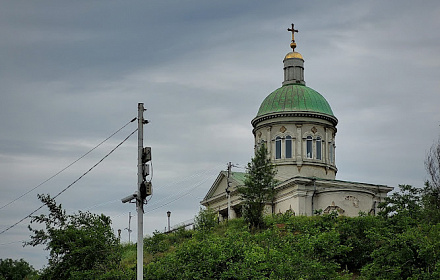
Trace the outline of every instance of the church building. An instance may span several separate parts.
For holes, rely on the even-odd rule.
[[[275,186],[275,195],[274,204],[268,203],[266,208],[268,213],[283,213],[290,211],[297,215],[311,216],[320,209],[326,214],[336,210],[340,215],[351,216],[356,216],[361,212],[372,214],[376,214],[378,210],[378,203],[382,202],[387,195],[393,188],[388,186],[336,180],[337,169],[335,159],[335,140],[338,121],[326,99],[319,93],[306,85],[304,77],[304,60],[301,54],[295,51],[296,45],[294,37],[296,31],[293,24],[288,30],[292,33],[292,40],[290,46],[293,50],[284,57],[284,80],[281,87],[269,94],[263,101],[255,117],[251,122],[253,127],[254,143],[255,148],[262,143],[266,145],[270,158],[277,170],[275,178],[279,183]],[[244,185],[245,172],[231,172],[229,165],[228,171],[221,171],[217,178],[201,203],[219,213],[221,219],[233,218],[241,216],[241,199],[235,188]]]

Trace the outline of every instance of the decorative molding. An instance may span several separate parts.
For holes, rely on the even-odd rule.
[[[352,202],[354,207],[357,208],[359,208],[359,199],[354,196],[349,195],[345,197],[345,200],[351,201]]]
[[[281,113],[274,113],[257,117],[252,120],[251,123],[256,128],[256,124],[262,121],[274,118],[283,117],[310,117],[314,118],[323,119],[330,122],[335,126],[337,125],[338,121],[336,117],[328,115],[318,113],[314,112],[285,112]]]
[[[338,206],[336,206],[334,201],[333,200],[332,205],[328,206],[323,212],[326,214],[328,214],[334,211],[337,211],[340,215],[341,213],[341,215],[345,213],[345,210]]]

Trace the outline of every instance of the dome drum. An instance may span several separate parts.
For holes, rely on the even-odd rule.
[[[255,138],[255,148],[265,142],[270,159],[278,168],[277,178],[281,180],[284,178],[298,175],[305,176],[314,176],[321,178],[334,179],[337,171],[335,163],[335,142],[336,128],[330,122],[308,119],[296,118],[294,122],[285,118],[273,118],[270,122],[264,121],[259,123],[253,130]]]

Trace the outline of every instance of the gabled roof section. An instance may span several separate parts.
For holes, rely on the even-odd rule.
[[[245,177],[246,173],[244,172],[231,172],[231,173],[232,180],[235,180],[238,186],[243,185],[244,185]]]
[[[225,193],[225,189],[227,185],[227,171],[221,171],[206,195],[203,200],[202,203],[203,205],[203,201],[206,201],[216,196],[218,196]],[[244,183],[246,173],[242,172],[231,172],[230,180],[231,182],[231,187],[235,188],[234,187],[243,185]],[[223,189],[218,189],[221,187]]]

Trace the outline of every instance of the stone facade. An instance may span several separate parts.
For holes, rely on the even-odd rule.
[[[330,213],[336,210],[340,215],[347,216],[356,216],[361,212],[375,215],[378,211],[378,205],[388,195],[386,194],[394,188],[383,185],[377,185],[364,183],[307,177],[295,176],[280,183],[275,187],[276,192],[274,204],[268,203],[265,210],[267,214],[276,213],[283,213],[290,211],[297,215],[302,215],[311,216],[318,211],[325,213]],[[221,219],[227,219],[228,215],[227,211],[228,201],[226,190],[228,180],[226,171],[222,171],[219,175],[204,199],[201,204],[217,211]],[[241,216],[241,201],[239,195],[236,191],[236,186],[243,185],[244,173],[237,172],[233,172],[229,178],[231,194],[230,202],[231,204],[231,218],[233,218]]]

